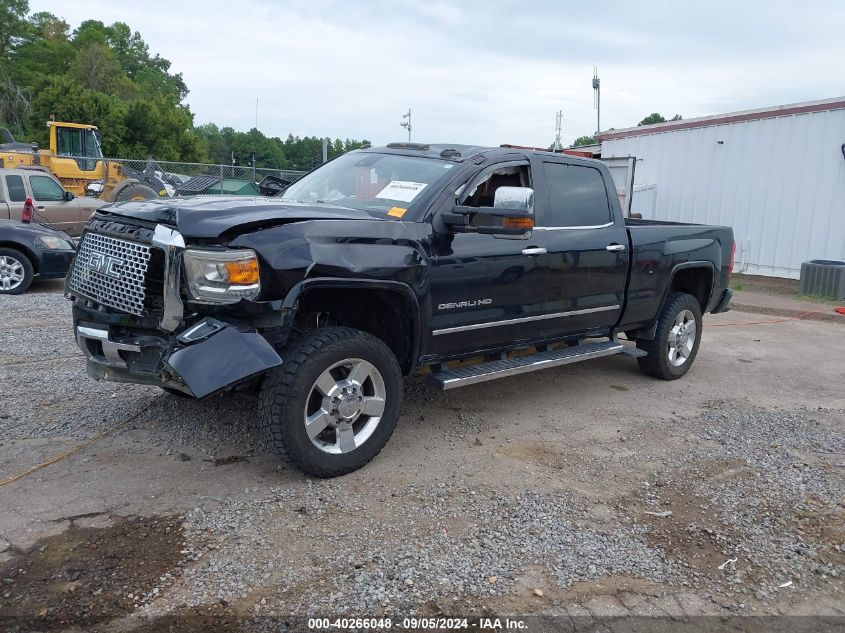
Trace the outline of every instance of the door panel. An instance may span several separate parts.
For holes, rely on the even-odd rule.
[[[535,175],[542,170],[542,190],[538,195],[537,220],[539,225],[534,233],[542,234],[543,245],[547,248],[549,260],[547,313],[559,316],[546,320],[546,335],[561,336],[602,332],[616,323],[621,312],[628,269],[627,234],[623,221],[614,213],[610,201],[615,192],[610,190],[601,170],[591,166],[560,161],[542,161],[542,167],[535,167]]]
[[[431,264],[432,333],[429,353],[448,355],[512,345],[516,342],[535,340],[540,337],[543,329],[542,319],[546,294],[546,277],[547,255],[530,232],[522,236],[496,236],[486,234],[452,232],[433,236]],[[525,158],[512,158],[485,167],[468,176],[460,190],[460,203],[470,207],[493,206],[496,189],[501,186],[529,187],[532,181],[529,163]],[[452,199],[442,209],[447,212],[458,200]]]
[[[572,313],[566,316],[548,320],[547,324],[549,335],[580,333],[608,327],[618,320],[624,297],[624,289],[628,266],[627,251],[607,251],[607,246],[613,244],[626,244],[627,238],[624,227],[613,226],[594,229],[552,230],[543,231],[549,254],[548,299],[547,305],[549,313]]]
[[[34,202],[39,216],[54,228],[76,234],[80,233],[81,211],[75,200],[68,201],[64,199],[65,191],[58,182],[45,175],[31,175],[29,180]]]
[[[431,272],[432,321],[432,354],[447,354],[474,351],[539,338],[543,329],[543,306],[546,293],[546,269],[548,258],[546,254],[526,255],[521,251],[537,245],[533,239],[498,239],[494,236],[471,233],[435,236]]]

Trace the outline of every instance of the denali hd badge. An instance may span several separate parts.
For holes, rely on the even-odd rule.
[[[121,271],[125,264],[125,260],[97,251],[89,252],[87,264],[88,268],[99,273],[110,277],[117,278],[121,278]]]
[[[492,299],[488,298],[480,299],[466,301],[443,303],[439,304],[437,310],[448,310],[462,308],[469,308],[479,306],[489,305],[492,304]]]

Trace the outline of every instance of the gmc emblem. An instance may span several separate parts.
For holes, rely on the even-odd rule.
[[[87,264],[88,268],[101,274],[114,278],[120,278],[122,269],[125,264],[125,260],[96,251],[89,253]]]

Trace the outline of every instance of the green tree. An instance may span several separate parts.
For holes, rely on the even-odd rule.
[[[583,146],[592,145],[597,143],[596,139],[592,136],[580,136],[573,141],[571,147],[576,147]]]
[[[78,52],[72,66],[72,76],[83,85],[90,89],[102,92],[113,93],[115,88],[123,73],[112,51],[105,45],[93,41]]]
[[[640,121],[637,125],[641,126],[667,122],[667,119],[658,113],[652,113]],[[682,116],[676,113],[671,119],[671,121],[677,121],[682,120]]]
[[[30,139],[46,146],[48,139],[47,129],[45,123],[52,114],[59,121],[83,122],[95,125],[103,131],[103,151],[108,155],[116,156],[123,146],[126,129],[124,123],[127,106],[116,97],[87,88],[71,77],[52,77],[37,94],[32,102],[32,110],[29,120]]]
[[[28,0],[1,0],[0,5],[0,59],[10,54],[13,50],[22,40],[28,32],[30,25],[26,18],[29,9]]]
[[[322,161],[322,139],[315,136],[279,138],[267,136],[257,129],[242,132],[212,124],[195,127],[192,113],[186,102],[188,89],[181,75],[171,72],[170,61],[150,51],[141,34],[122,21],[108,25],[97,19],[86,20],[72,30],[66,21],[48,11],[29,14],[28,0],[0,0],[0,124],[12,128],[18,137],[45,145],[48,139],[45,123],[52,114],[57,120],[97,125],[102,135],[104,154],[120,158],[154,158],[165,161],[209,161],[228,165],[234,156],[235,164],[274,168],[311,169]],[[346,138],[330,140],[327,153],[330,158],[361,146],[361,142]]]
[[[652,113],[640,121],[637,125],[640,126],[648,125],[666,122],[665,117],[658,113]]]

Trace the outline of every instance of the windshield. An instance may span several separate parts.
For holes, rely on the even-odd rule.
[[[323,203],[386,214],[398,218],[404,217],[406,211],[433,189],[436,183],[447,176],[455,164],[447,161],[403,155],[354,152],[339,157],[291,185],[283,194],[282,200],[310,203]]]

